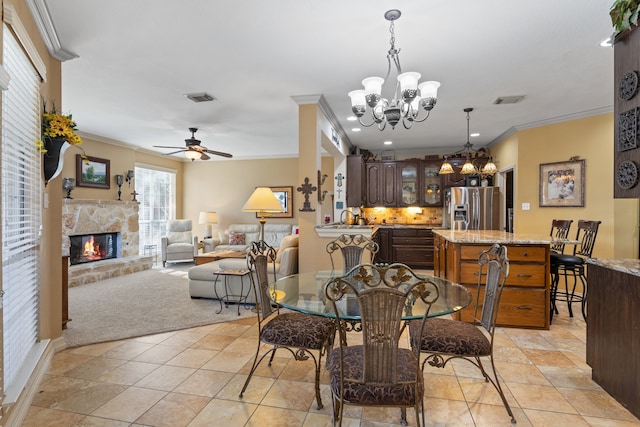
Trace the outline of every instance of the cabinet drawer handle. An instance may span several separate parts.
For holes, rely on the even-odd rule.
[[[524,310],[532,310],[532,307],[528,306],[526,306],[520,305],[522,306],[517,306],[517,309]]]
[[[517,277],[532,277],[532,275],[530,274],[517,274]]]
[[[523,256],[528,256],[528,253],[527,252],[523,252]]]

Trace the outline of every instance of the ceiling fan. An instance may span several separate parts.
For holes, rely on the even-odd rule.
[[[195,133],[199,129],[193,127],[188,129],[192,133],[191,138],[185,139],[186,148],[170,146],[153,146],[157,148],[173,148],[179,150],[167,153],[164,155],[172,155],[180,152],[184,152],[186,157],[193,161],[197,159],[208,160],[211,158],[206,153],[228,158],[232,158],[232,154],[210,150],[205,147],[200,145],[201,141],[195,138]]]

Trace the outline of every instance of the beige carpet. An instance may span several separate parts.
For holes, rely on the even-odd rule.
[[[215,314],[220,308],[220,301],[208,299],[191,299],[188,292],[187,270],[194,264],[172,264],[167,268],[158,268],[75,287],[69,288],[69,316],[72,320],[67,325],[67,329],[63,331],[63,336],[68,346],[73,347],[102,342],[153,334],[226,321],[239,318],[235,304],[224,308],[220,314]],[[240,317],[255,316],[253,312],[241,306]]]

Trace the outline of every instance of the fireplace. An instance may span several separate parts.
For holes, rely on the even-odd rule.
[[[69,258],[71,265],[81,264],[115,258],[121,257],[121,242],[120,233],[116,232],[111,232],[107,233],[97,233],[69,236],[70,241]]]

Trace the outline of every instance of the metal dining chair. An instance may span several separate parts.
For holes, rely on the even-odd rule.
[[[340,333],[340,345],[333,349],[327,359],[330,387],[332,395],[334,424],[342,425],[344,405],[387,407],[401,407],[401,422],[406,425],[406,408],[415,408],[416,424],[420,426],[420,414],[424,423],[424,409],[423,404],[424,384],[419,362],[419,349],[402,348],[399,343],[404,327],[403,315],[412,309],[414,302],[419,298],[426,308],[421,314],[423,320],[417,323],[423,324],[428,315],[430,306],[440,297],[436,283],[417,276],[405,264],[394,264],[387,266],[378,266],[371,264],[361,264],[340,277],[331,279],[325,286],[325,295],[336,315],[336,327]],[[362,344],[348,345],[344,335],[355,330],[349,326],[351,317],[357,314],[361,320],[361,328],[354,329],[361,332]]]
[[[330,351],[333,344],[334,331],[334,323],[332,319],[325,317],[309,315],[297,312],[280,313],[278,306],[269,295],[269,274],[275,279],[275,250],[264,242],[253,242],[247,257],[247,264],[252,273],[250,276],[256,296],[257,305],[256,310],[258,323],[259,337],[253,363],[244,385],[239,395],[242,398],[256,370],[262,361],[268,356],[270,366],[275,356],[275,352],[279,349],[288,350],[297,362],[312,359],[315,365],[315,393],[318,410],[323,407],[319,389],[321,360],[324,354]],[[261,354],[261,347],[263,343],[271,347]],[[269,272],[269,264],[274,271]]]
[[[428,362],[430,366],[444,368],[450,360],[459,359],[467,360],[478,368],[487,382],[490,382],[499,394],[512,423],[517,423],[502,389],[496,369],[494,359],[494,337],[499,304],[503,288],[509,273],[509,265],[506,246],[495,244],[489,249],[481,253],[478,260],[479,267],[478,284],[476,291],[474,313],[474,323],[468,323],[457,320],[437,318],[426,319],[424,326],[415,321],[410,322],[409,327],[410,342],[412,347],[427,355],[422,362],[422,368]],[[482,358],[488,358],[491,366],[492,376],[487,373],[482,362]],[[485,329],[489,337],[481,330],[479,326]]]

